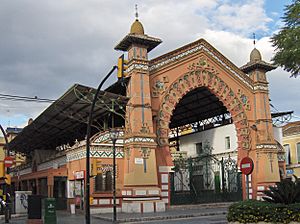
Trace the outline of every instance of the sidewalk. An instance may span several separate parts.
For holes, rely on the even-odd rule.
[[[147,221],[162,220],[166,220],[182,218],[196,217],[205,216],[220,215],[227,214],[227,210],[231,203],[219,203],[215,204],[208,204],[190,205],[170,206],[166,212],[150,213],[117,213],[117,218],[118,222],[132,222]],[[112,213],[105,213],[103,214],[97,214],[91,215],[95,218],[107,221],[112,221]]]
[[[27,214],[11,214],[11,218],[14,219],[14,218],[27,217]],[[4,220],[5,218],[5,216],[4,215],[0,215],[0,220]]]

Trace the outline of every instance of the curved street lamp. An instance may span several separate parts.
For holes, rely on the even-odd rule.
[[[112,140],[113,146],[113,223],[116,223],[117,218],[116,205],[116,150],[115,145],[117,140],[119,136],[119,130],[112,128],[109,133],[110,135],[110,139]]]
[[[86,183],[85,190],[86,188],[85,201],[85,205],[86,203],[85,210],[85,214],[86,224],[90,224],[90,143],[91,131],[91,127],[93,120],[93,114],[96,102],[101,89],[106,80],[107,80],[117,67],[118,66],[113,66],[113,67],[109,73],[105,76],[99,85],[95,94],[91,107],[88,119],[86,143]]]

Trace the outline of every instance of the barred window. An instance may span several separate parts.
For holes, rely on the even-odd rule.
[[[112,179],[113,181],[112,172],[110,171],[108,171],[104,174],[100,173],[96,175],[95,180],[95,190],[96,192],[107,191],[112,191]]]

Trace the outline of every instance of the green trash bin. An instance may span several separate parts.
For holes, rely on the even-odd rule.
[[[44,224],[57,224],[56,209],[56,203],[55,198],[46,198],[45,201],[45,209],[44,220]]]

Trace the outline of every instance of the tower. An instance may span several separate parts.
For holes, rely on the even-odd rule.
[[[261,54],[255,47],[250,54],[250,61],[245,65],[241,67],[242,71],[249,75],[253,82],[254,86],[254,118],[255,124],[251,127],[255,134],[251,136],[255,139],[256,145],[252,146],[252,149],[250,153],[250,157],[255,158],[254,170],[252,180],[252,185],[253,191],[257,194],[252,196],[260,199],[263,190],[266,190],[269,185],[271,185],[280,180],[278,163],[277,152],[278,152],[277,145],[274,139],[273,133],[272,120],[270,111],[269,96],[269,90],[266,73],[276,68],[277,67],[262,60]]]
[[[125,145],[124,186],[122,193],[123,198],[122,207],[122,211],[132,212],[148,211],[154,211],[154,207],[157,209],[165,205],[160,200],[160,190],[158,187],[158,183],[156,159],[156,135],[153,130],[153,125],[151,105],[151,100],[149,76],[149,66],[148,53],[162,42],[160,39],[149,36],[145,34],[143,24],[138,20],[138,15],[136,12],[136,18],[131,26],[130,33],[125,36],[117,45],[114,49],[127,52],[128,58],[128,65],[127,74],[130,80],[127,87],[127,97],[129,97],[129,101],[126,108],[125,133],[124,140]]]

